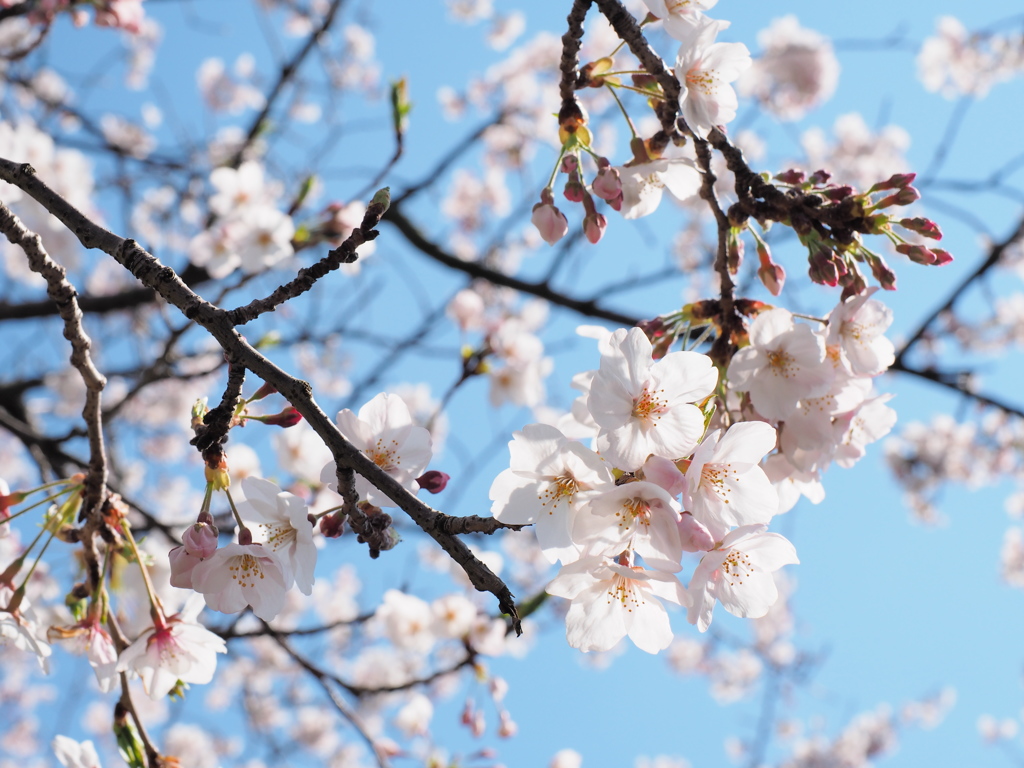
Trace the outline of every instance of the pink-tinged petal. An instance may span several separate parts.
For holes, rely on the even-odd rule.
[[[606,582],[599,582],[578,595],[573,601],[566,616],[566,633],[568,643],[584,652],[611,650],[627,633],[625,619],[628,614],[626,609],[616,596],[609,596]]]
[[[569,599],[573,599],[583,591],[593,586],[598,580],[593,571],[604,566],[606,559],[593,557],[580,560],[562,567],[558,574],[549,584],[545,590],[550,595]]]
[[[742,391],[748,391],[753,380],[766,364],[767,360],[765,355],[758,347],[748,346],[736,352],[729,364],[726,376],[732,388]]]
[[[647,578],[647,589],[660,599],[682,607],[688,607],[692,602],[692,598],[686,589],[675,575],[668,573],[662,573],[658,571],[645,571],[644,574]]]
[[[734,423],[722,437],[714,453],[714,462],[719,463],[742,463],[757,464],[776,447],[777,435],[776,429],[767,423],[758,421]]]
[[[714,70],[717,77],[723,82],[731,82],[738,78],[742,73],[752,65],[752,59],[746,45],[742,43],[714,43],[702,58],[702,68],[710,70]]]
[[[652,452],[646,432],[641,424],[635,418],[611,432],[599,435],[596,441],[598,449],[602,456],[614,466],[624,471],[633,471],[641,466]]]
[[[793,329],[794,325],[792,314],[783,308],[777,308],[759,314],[752,323],[749,332],[750,344],[760,347],[770,346],[776,338]]]
[[[689,513],[684,513],[679,523],[680,541],[682,549],[687,552],[708,551],[714,548],[715,540],[708,528]]]
[[[690,351],[670,352],[650,366],[650,376],[658,385],[671,393],[669,400],[673,403],[680,402],[691,403],[701,401],[713,393],[718,381],[718,372],[708,356]]]
[[[649,598],[641,607],[628,614],[626,619],[628,635],[638,648],[648,653],[655,654],[671,645],[673,637],[667,612],[663,605],[657,599]]]
[[[727,575],[718,582],[717,599],[727,611],[741,618],[758,618],[766,615],[771,607],[778,600],[778,591],[771,573],[752,574],[742,581],[730,581]]]
[[[374,440],[372,429],[349,409],[345,409],[338,412],[336,420],[339,430],[348,441],[361,450],[370,445]]]
[[[557,428],[544,424],[531,424],[525,426],[522,431],[513,433],[513,440],[509,442],[510,460],[511,469],[522,476],[538,479],[547,475],[558,474],[555,468],[560,469],[559,454],[568,440]]]
[[[779,504],[777,492],[763,471],[758,466],[750,468],[731,484],[732,491],[728,507],[732,509],[733,515],[730,525],[744,525],[768,522],[778,511]]]
[[[794,545],[780,534],[772,533],[766,533],[743,543],[742,547],[743,551],[755,558],[758,565],[761,569],[771,572],[775,571],[786,565],[799,564],[799,562]]]
[[[687,590],[693,601],[687,612],[687,619],[689,623],[697,626],[700,632],[706,632],[712,621],[716,599],[711,593],[706,582],[701,583],[699,588],[695,587],[696,573]]]
[[[192,588],[201,593],[215,593],[224,591],[232,581],[230,573],[226,568],[221,567],[222,561],[217,556],[203,561],[195,565],[192,570]],[[222,552],[233,545],[229,545],[221,550]]]
[[[538,542],[546,558],[553,563],[557,561],[568,562],[576,560],[578,556],[578,548],[573,541],[571,534],[574,511],[567,505],[560,505],[558,509],[549,511],[538,516],[535,529]]]
[[[685,458],[694,450],[704,431],[704,416],[698,407],[688,404],[681,404],[673,407],[661,416],[657,421],[656,427],[647,432],[648,444],[641,462],[651,453],[674,459]]]
[[[675,497],[681,493],[686,484],[686,478],[672,460],[658,456],[650,456],[642,468],[644,479],[657,485],[665,490],[670,496]]]
[[[659,206],[663,196],[663,189],[660,183],[652,180],[647,176],[639,173],[637,169],[624,167],[619,169],[623,199],[621,208],[623,217],[629,220],[634,220],[648,215],[654,212]]]
[[[638,394],[650,377],[652,365],[652,344],[646,335],[641,329],[634,327],[629,329],[625,339],[620,344],[620,348],[625,360],[628,380],[633,393]]]
[[[372,435],[378,435],[389,429],[393,430],[412,425],[412,420],[408,408],[403,399],[399,396],[387,393],[379,393],[359,410],[359,420],[367,425]]]
[[[679,516],[665,505],[656,508],[652,505],[651,519],[645,536],[635,538],[636,553],[641,556],[648,567],[667,572],[676,572],[681,570],[680,560],[682,553],[677,522]]]
[[[225,590],[205,594],[207,606],[211,609],[217,611],[230,614],[237,613],[243,610],[248,604],[247,600],[240,590],[223,589]]]
[[[594,378],[587,400],[587,407],[596,424],[603,429],[615,429],[627,423],[632,417],[633,399],[638,393],[632,392],[628,381],[616,375],[605,375],[604,360],[602,360],[602,368]]]
[[[665,168],[660,174],[662,182],[671,194],[679,200],[683,201],[697,194],[703,181],[700,173],[692,162],[688,160],[670,160],[665,162]]]

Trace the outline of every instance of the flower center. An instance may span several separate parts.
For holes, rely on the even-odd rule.
[[[652,426],[656,426],[657,419],[668,410],[668,400],[662,397],[665,389],[659,389],[652,392],[646,385],[639,397],[633,399],[632,417],[638,418]]]
[[[644,604],[642,596],[636,588],[632,580],[620,575],[616,575],[613,579],[607,593],[608,601],[608,605],[614,602],[619,604],[628,612],[632,612],[634,607],[638,607]]]
[[[634,525],[648,527],[650,524],[651,516],[650,512],[651,506],[648,501],[640,497],[636,497],[623,501],[624,513],[616,512],[616,517],[620,517],[619,528],[628,528]]]
[[[732,469],[731,465],[705,465],[701,471],[701,477],[700,486],[716,495],[726,504],[730,503],[729,495],[731,494],[732,488],[728,483],[731,474],[733,481],[738,479],[738,472]]]
[[[733,549],[725,559],[722,565],[722,569],[731,586],[741,585],[744,578],[752,574],[755,570],[750,559],[744,552]]]
[[[296,539],[296,531],[291,525],[281,524],[261,524],[258,526],[266,532],[264,544],[268,546],[275,551],[288,546]]]
[[[249,553],[233,558],[233,564],[228,567],[229,572],[233,580],[237,581],[240,588],[250,588],[255,587],[258,581],[265,578],[260,560]]]
[[[717,89],[718,79],[714,70],[703,70],[695,67],[689,70],[686,75],[686,79],[687,87],[698,90],[706,96],[710,96],[714,94]]]
[[[538,496],[542,506],[546,507],[550,504],[551,508],[548,510],[548,514],[553,514],[560,502],[564,501],[571,506],[575,495],[579,489],[579,483],[572,474],[567,471],[565,473],[554,478]]]
[[[777,376],[781,376],[784,378],[789,378],[794,375],[794,359],[785,350],[779,349],[768,351],[767,356],[771,372]]]
[[[398,442],[392,439],[389,446],[385,444],[383,438],[379,438],[373,448],[366,451],[367,454],[376,465],[386,472],[392,473],[398,469],[401,462],[401,458],[398,454]]]

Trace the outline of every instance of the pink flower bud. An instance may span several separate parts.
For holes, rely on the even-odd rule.
[[[785,281],[785,272],[782,266],[770,261],[766,264],[763,262],[757,273],[762,282],[773,296],[779,296],[784,285]]]
[[[592,184],[592,191],[596,196],[609,202],[617,198],[621,199],[622,191],[621,182],[617,168],[608,167],[600,169],[597,176]]]
[[[444,490],[450,479],[450,475],[441,471],[433,470],[429,470],[415,480],[420,488],[432,494],[437,494]]]
[[[687,512],[682,515],[678,525],[682,549],[687,552],[708,551],[712,550],[715,545],[714,539],[707,528]]]
[[[932,249],[932,253],[936,256],[935,266],[943,266],[952,262],[954,257],[947,251],[942,249]]]
[[[927,265],[931,265],[937,262],[936,254],[925,246],[911,243],[901,243],[896,246],[896,251],[907,256],[916,263]]]
[[[811,184],[816,186],[826,184],[831,177],[831,174],[823,169],[819,169],[810,176],[808,180]]]
[[[820,193],[829,199],[835,201],[840,201],[854,194],[855,190],[849,185],[844,185],[840,186],[834,186],[820,191]]]
[[[583,201],[586,191],[577,174],[574,173],[566,183],[563,189],[563,194],[565,198],[571,202],[578,203]]]
[[[277,392],[277,389],[269,384],[265,383],[248,399],[251,402],[257,401]]]
[[[745,250],[745,246],[744,242],[740,237],[736,228],[731,228],[727,241],[727,258],[726,265],[728,270],[731,275],[736,275],[740,267]]]
[[[499,722],[498,735],[502,738],[508,738],[516,735],[518,731],[518,727],[507,711],[502,710],[499,714]]]
[[[894,194],[886,197],[877,203],[876,208],[885,208],[894,205],[903,206],[908,205],[920,199],[920,193],[916,188],[908,186],[900,189]]]
[[[894,272],[880,256],[872,255],[869,258],[869,262],[873,275],[881,287],[885,290],[896,290],[897,286],[897,279]]]
[[[806,177],[803,171],[795,169],[791,169],[775,175],[774,179],[782,183],[790,185],[799,185],[803,183]]]
[[[868,192],[872,192],[903,188],[911,184],[916,177],[916,173],[910,173],[906,174],[895,174],[886,181],[875,184]]]
[[[183,544],[188,553],[203,559],[211,557],[217,549],[219,532],[216,526],[198,522],[186,529],[182,537]]]
[[[570,174],[577,170],[578,166],[578,161],[575,155],[567,154],[562,159],[560,169],[562,173]]]
[[[332,514],[326,515],[320,519],[320,530],[323,535],[328,538],[335,538],[340,537],[343,533],[345,518],[339,511]]]
[[[662,488],[671,496],[678,496],[683,490],[686,484],[685,477],[673,461],[659,456],[651,455],[644,464],[642,470],[644,479],[657,485]]]
[[[941,240],[943,235],[937,224],[933,221],[926,218],[918,217],[912,218],[904,218],[899,221],[900,226],[930,239]]]
[[[542,202],[534,205],[531,221],[538,231],[544,241],[551,245],[559,241],[568,232],[568,224],[565,216],[554,206],[550,190],[545,189],[542,195]]]
[[[840,278],[840,283],[844,286],[840,301],[844,301],[849,298],[863,294],[867,290],[867,286],[863,276],[858,269],[853,269]]]
[[[293,406],[288,406],[280,413],[267,416],[258,417],[258,420],[265,424],[287,428],[294,426],[303,420],[301,415]]]
[[[845,263],[834,252],[827,248],[820,248],[812,253],[809,259],[809,276],[813,282],[831,287],[838,286],[840,276],[847,272]]]
[[[603,214],[597,213],[587,215],[584,219],[583,224],[584,234],[590,243],[595,244],[601,240],[607,227],[607,219]]]

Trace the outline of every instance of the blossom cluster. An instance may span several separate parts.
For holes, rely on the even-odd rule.
[[[292,238],[295,234],[295,227],[290,216],[277,208],[278,189],[265,179],[263,168],[257,161],[247,161],[237,168],[226,166],[215,168],[209,176],[214,192],[209,202],[211,211],[217,218],[213,225],[194,237],[189,246],[189,258],[192,263],[206,268],[214,278],[223,278],[240,268],[244,274],[254,274],[279,263],[293,254]]]
[[[627,219],[643,217],[656,210],[666,189],[680,201],[696,194],[700,188],[701,176],[692,160],[685,157],[662,157],[662,149],[636,138],[630,143],[634,158],[619,166],[613,166],[607,158],[597,156],[597,173],[589,186],[585,183],[580,166],[581,150],[590,152],[591,135],[584,114],[562,119],[560,138],[563,143],[563,160],[559,168],[569,176],[563,192],[567,200],[584,204],[583,232],[591,243],[598,243],[607,228],[607,217],[597,211],[594,198],[600,198]],[[694,3],[667,3],[663,0],[645,0],[652,15],[663,20],[666,32],[680,42],[674,70],[680,85],[678,108],[694,136],[705,138],[715,126],[723,125],[735,118],[738,105],[736,92],[731,85],[753,62],[744,44],[717,42],[717,35],[730,26],[730,22],[708,18],[702,13],[716,3],[710,0]],[[568,232],[567,217],[554,205],[553,176],[533,210],[532,222],[547,243],[554,244]],[[613,56],[606,56],[584,67],[582,73],[590,87],[613,89],[622,85],[616,75]],[[660,87],[650,78],[642,83],[654,95],[661,97]]]
[[[563,566],[546,591],[571,601],[566,621],[569,644],[586,651],[610,649],[627,634],[639,648],[653,653],[668,647],[673,637],[664,601],[688,608],[688,619],[703,632],[709,627],[716,602],[738,617],[763,617],[779,597],[772,572],[798,560],[791,542],[766,529],[775,515],[790,510],[801,494],[818,503],[824,496],[820,474],[833,462],[848,467],[865,454],[865,446],[888,432],[896,418],[884,395],[873,394],[871,381],[893,362],[893,346],[883,334],[891,322],[891,312],[868,294],[843,300],[817,328],[797,322],[785,308],[763,310],[749,326],[749,341],[730,361],[722,381],[710,358],[694,351],[658,351],[642,329],[619,330],[600,339],[601,367],[577,376],[573,384],[583,392],[560,425],[530,424],[513,436],[510,465],[491,484],[492,514],[503,523],[533,525],[546,558]],[[700,557],[685,588],[679,579],[685,551]]]
[[[1024,71],[1024,36],[1019,32],[1012,34],[971,34],[956,17],[944,16],[938,19],[936,34],[924,41],[917,58],[918,76],[927,90],[940,93],[949,99],[963,95],[982,97],[998,82],[1008,80]]]

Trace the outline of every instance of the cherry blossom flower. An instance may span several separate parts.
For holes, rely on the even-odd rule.
[[[395,589],[389,589],[385,593],[381,604],[374,615],[374,621],[388,639],[398,648],[414,651],[420,654],[428,654],[438,638],[434,631],[435,622],[433,613],[429,604],[417,597]]]
[[[202,609],[202,603],[194,596],[181,612],[147,629],[129,646],[122,651],[117,663],[117,672],[133,672],[141,678],[145,692],[154,700],[164,696],[174,688],[179,680],[185,683],[205,684],[211,681],[216,667],[216,654],[227,652],[224,640],[194,621]]]
[[[284,492],[275,484],[261,478],[249,477],[240,481],[246,499],[238,504],[238,511],[243,520],[257,522],[254,539],[276,553],[286,567],[285,578],[287,585],[293,581],[303,594],[310,595],[312,591],[317,553],[312,536],[312,525],[309,520],[307,506],[302,499],[290,493]]]
[[[951,16],[942,16],[936,22],[936,34],[924,40],[917,58],[918,75],[927,91],[940,92],[946,99],[964,95],[983,97],[995,83],[1010,79],[1024,68],[1024,58],[1020,54],[1020,34],[970,33],[959,20]]]
[[[785,455],[778,453],[768,457],[764,465],[764,471],[777,490],[779,501],[779,508],[777,514],[783,514],[793,508],[801,496],[805,497],[813,504],[818,504],[825,499],[825,492],[817,471],[803,471],[794,466]]]
[[[671,37],[682,40],[690,28],[702,18],[702,14],[716,5],[719,0],[643,0],[652,15],[663,21],[665,30]]]
[[[600,429],[598,444],[600,453],[617,467],[626,471],[637,470],[651,453],[672,459],[688,456],[701,438],[704,428],[704,415],[693,403],[704,399],[712,393],[717,381],[717,371],[707,356],[692,352],[671,352],[658,361],[652,361],[652,344],[640,328],[615,331],[609,340],[608,354],[603,354],[600,367],[593,380],[587,402],[589,409]]]
[[[863,294],[851,297],[837,306],[829,315],[826,343],[828,348],[837,348],[842,361],[854,376],[875,376],[887,370],[894,360],[894,345],[883,335],[893,321],[892,311],[879,301],[869,298],[879,289],[876,285]]]
[[[767,110],[784,120],[795,120],[801,118],[811,109],[831,97],[837,86],[840,68],[828,38],[815,31],[802,27],[794,14],[772,20],[769,27],[757,34],[762,53],[738,83],[742,95],[751,95],[760,100]]]
[[[280,612],[284,604],[285,594],[290,585],[285,573],[285,565],[273,550],[261,544],[246,544],[232,543],[218,549],[214,556],[196,565],[192,572],[192,587],[204,595],[209,608],[225,613],[236,613],[251,605],[254,614],[265,621],[270,621]]]
[[[813,462],[810,457],[816,454],[831,457],[842,437],[843,428],[836,429],[835,418],[856,410],[865,400],[872,387],[869,379],[846,378],[840,373],[829,392],[819,397],[801,399],[792,413],[786,418],[780,441],[781,449],[796,466],[802,469],[810,469]]]
[[[27,597],[22,596],[19,604],[12,612],[9,608],[15,593],[8,585],[0,584],[0,647],[10,643],[20,650],[34,654],[42,670],[48,673],[49,669],[48,659],[52,652],[50,646],[40,638],[40,628],[34,611]]]
[[[767,523],[778,509],[777,493],[758,463],[776,446],[776,429],[763,422],[740,422],[733,425],[723,433],[720,429],[709,433],[697,448],[686,473],[687,487],[683,494],[686,506],[696,520],[704,524],[716,538],[720,538],[729,527],[759,523]]]
[[[772,573],[785,565],[799,563],[793,545],[779,534],[766,532],[766,524],[740,526],[725,536],[715,549],[705,554],[695,570],[690,582],[689,591],[692,600],[687,619],[703,633],[710,625],[716,600],[731,614],[746,618],[757,618],[765,615],[778,598],[778,591]]]
[[[694,24],[684,28],[679,38],[682,43],[675,67],[676,76],[682,86],[679,99],[683,117],[697,136],[706,137],[714,126],[727,123],[735,117],[738,104],[736,93],[728,83],[736,80],[752,63],[748,49],[741,43],[714,43],[717,33],[730,26],[728,22],[703,17]]]
[[[680,201],[690,198],[700,190],[701,176],[692,160],[684,158],[676,159],[658,159],[647,163],[617,168],[621,185],[622,199],[621,211],[625,219],[636,219],[653,213],[660,204],[665,188]]]
[[[665,572],[613,564],[601,557],[588,557],[563,567],[546,589],[549,594],[571,600],[566,620],[568,643],[584,652],[610,650],[627,634],[638,648],[652,654],[669,647],[673,637],[667,612],[661,600],[688,607],[691,600],[686,590],[674,575]]]
[[[760,313],[749,329],[750,345],[738,351],[730,363],[727,376],[732,389],[749,392],[754,406],[762,416],[775,420],[784,420],[796,409],[798,401],[804,398],[821,396],[827,392],[834,375],[831,365],[825,365],[825,345],[822,337],[814,333],[808,325],[795,325],[792,314],[784,309],[779,308]]]
[[[239,216],[240,228],[240,236],[235,246],[241,270],[246,274],[256,274],[280,262],[294,253],[291,240],[295,233],[295,228],[290,216],[270,206],[261,206],[248,209]]]
[[[573,528],[573,538],[582,546],[587,555],[608,555],[613,557],[628,548],[644,559],[644,563],[651,568],[671,572],[680,570],[681,549],[678,526],[679,514],[672,499],[665,490],[651,482],[637,481],[610,488],[591,500],[583,513],[577,516]]]
[[[110,634],[100,624],[96,616],[88,616],[84,619],[71,627],[52,626],[47,631],[47,638],[51,643],[60,642],[73,653],[86,655],[94,671],[101,691],[108,692],[119,682],[116,669],[118,656]]]
[[[100,760],[92,741],[88,740],[82,742],[78,742],[68,737],[61,735],[56,735],[51,743],[54,753],[61,765],[67,768],[101,768]]]
[[[554,427],[542,424],[532,424],[515,433],[509,447],[511,458],[510,468],[500,473],[491,485],[492,515],[501,522],[517,525],[535,524],[537,539],[550,562],[570,562],[578,556],[578,547],[573,543],[571,532],[577,510],[602,487],[612,488],[614,481],[610,466],[601,457],[578,442],[570,440]]]
[[[836,431],[843,431],[834,457],[836,462],[841,467],[848,468],[865,455],[867,445],[880,439],[889,433],[897,420],[897,413],[885,403],[893,398],[893,394],[883,394],[865,401],[860,408],[835,420]]]
[[[337,414],[338,429],[356,448],[362,451],[379,467],[393,477],[414,495],[419,490],[414,478],[422,474],[432,455],[430,433],[425,429],[414,425],[408,407],[399,395],[380,393],[360,409],[358,416],[347,408]],[[357,473],[355,487],[360,496],[377,507],[393,507],[397,504]],[[336,465],[331,461],[321,471],[321,481],[333,490],[337,490]]]

